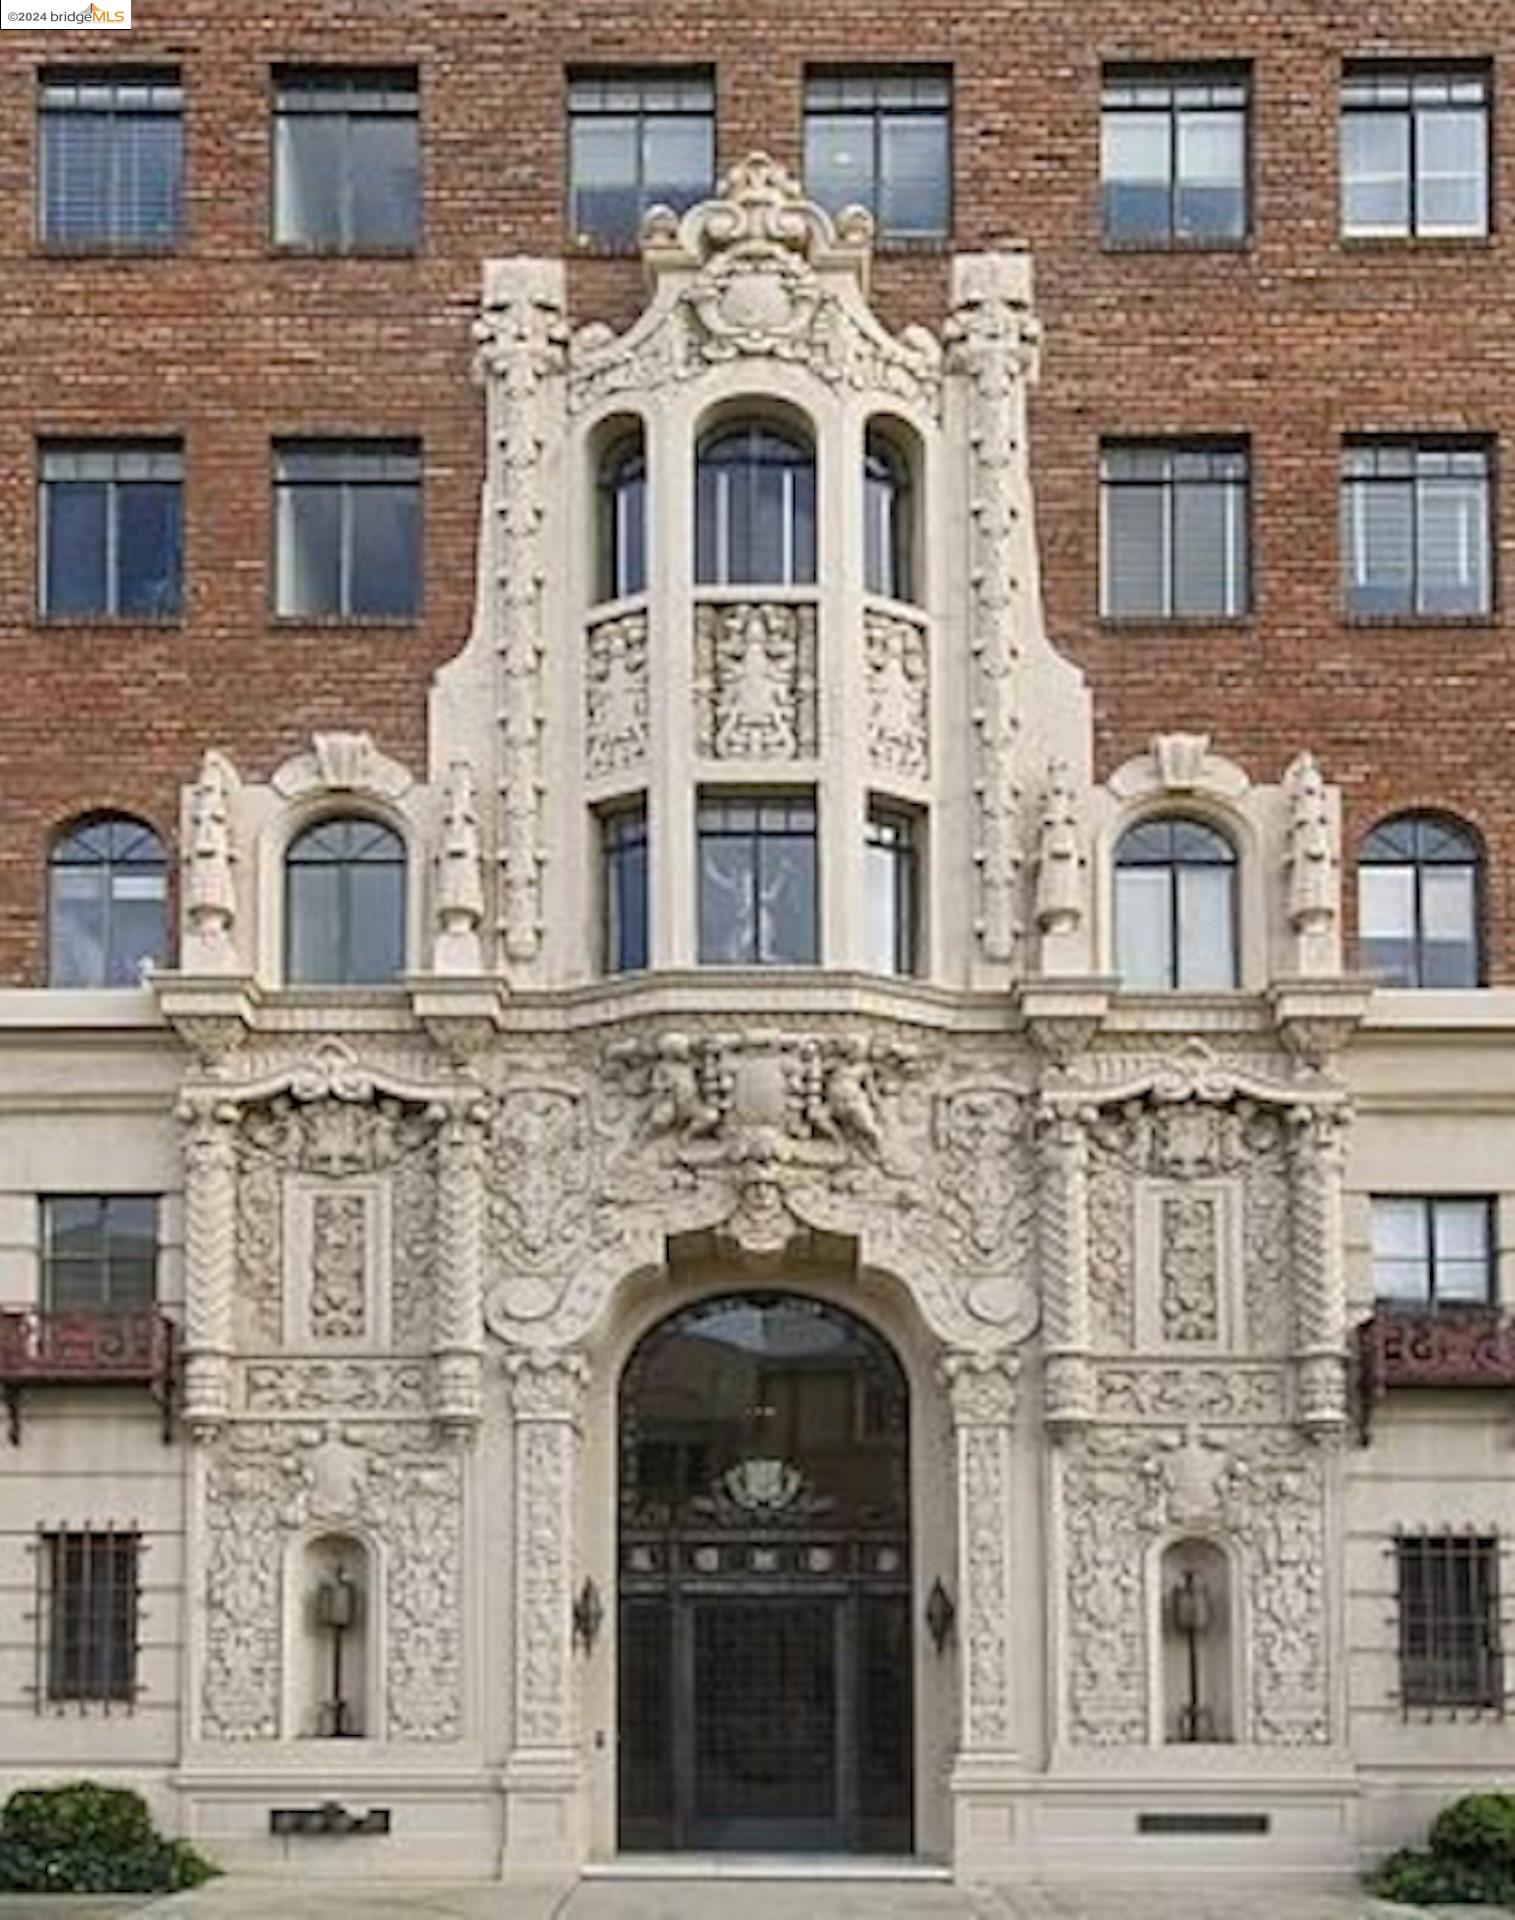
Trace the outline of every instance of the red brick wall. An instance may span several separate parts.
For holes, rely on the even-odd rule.
[[[1505,627],[1350,627],[1339,618],[1337,447],[1345,430],[1463,428],[1505,437],[1515,344],[1515,257],[1502,233],[1489,246],[1344,247],[1338,237],[1335,97],[1344,54],[1493,55],[1496,109],[1515,68],[1515,19],[1506,0],[1284,0],[1228,6],[1173,0],[835,0],[814,12],[769,0],[603,0],[487,7],[446,0],[356,8],[273,0],[246,12],[193,0],[137,0],[138,26],[126,36],[9,33],[0,49],[0,653],[0,981],[41,980],[43,851],[56,825],[85,806],[122,805],[172,829],[178,788],[212,742],[260,776],[318,726],[366,725],[393,754],[422,760],[427,682],[468,632],[482,441],[468,336],[482,257],[563,245],[564,64],[698,59],[717,67],[721,162],[759,145],[797,164],[805,61],[912,58],[951,62],[955,75],[956,245],[970,249],[1015,236],[1034,246],[1047,344],[1033,449],[1051,631],[1091,672],[1103,770],[1167,727],[1197,728],[1264,779],[1307,743],[1346,790],[1349,840],[1386,810],[1429,801],[1467,816],[1490,848],[1489,917],[1495,976],[1515,980],[1515,812],[1508,795],[1515,694],[1504,683]],[[416,62],[422,82],[426,238],[419,258],[389,262],[272,257],[268,246],[269,64],[297,61]],[[1106,629],[1097,620],[1097,445],[1102,434],[1200,430],[1252,436],[1257,614],[1234,627]],[[1099,67],[1107,59],[1250,59],[1254,77],[1254,243],[1240,254],[1103,253],[1098,238],[1097,175]],[[426,461],[424,615],[413,628],[317,628],[269,623],[270,438],[290,431],[421,433]],[[45,258],[34,246],[35,70],[66,59],[179,62],[186,86],[187,234],[177,257],[146,260]],[[187,458],[187,612],[181,626],[59,626],[35,621],[35,442],[40,433],[182,432]],[[882,259],[875,284],[889,318],[941,319],[945,255]],[[571,276],[577,308],[625,320],[641,299],[635,263],[584,259]],[[1515,142],[1497,141],[1496,212],[1515,203]]]

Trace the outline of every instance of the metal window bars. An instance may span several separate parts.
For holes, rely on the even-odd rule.
[[[1475,1717],[1505,1717],[1505,1700],[1499,1538],[1470,1528],[1463,1531],[1400,1531],[1393,1542],[1397,1576],[1397,1617],[1401,1713],[1407,1721],[1414,1711],[1467,1710]]]
[[[97,1706],[106,1716],[115,1708],[133,1712],[141,1689],[138,1677],[142,1609],[140,1573],[143,1542],[136,1522],[122,1529],[111,1522],[100,1528],[87,1521],[82,1529],[38,1527],[34,1547],[34,1703],[37,1714],[74,1707],[82,1714]]]

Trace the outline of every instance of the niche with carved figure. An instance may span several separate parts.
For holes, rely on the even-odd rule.
[[[332,1533],[311,1540],[295,1555],[291,1617],[297,1628],[291,1664],[293,1732],[300,1738],[331,1739],[371,1737],[375,1734],[372,1625],[376,1600],[373,1556],[361,1541],[349,1535]]]
[[[1234,1695],[1234,1652],[1236,1645],[1232,1572],[1228,1554],[1213,1541],[1191,1538],[1173,1542],[1161,1555],[1159,1588],[1163,1742],[1170,1744],[1224,1744],[1236,1740],[1236,1701]]]

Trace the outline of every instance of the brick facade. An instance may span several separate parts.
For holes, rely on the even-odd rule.
[[[806,61],[933,59],[953,66],[956,248],[970,250],[1013,234],[1033,246],[1048,343],[1032,450],[1050,630],[1092,676],[1102,772],[1164,728],[1194,728],[1263,780],[1308,743],[1347,802],[1347,845],[1387,810],[1430,803],[1463,815],[1486,839],[1491,977],[1515,981],[1515,822],[1503,790],[1515,698],[1483,685],[1503,658],[1505,612],[1480,625],[1349,625],[1340,617],[1336,457],[1343,432],[1428,430],[1485,432],[1504,453],[1515,278],[1499,216],[1515,193],[1515,145],[1495,137],[1495,238],[1481,243],[1344,244],[1338,233],[1337,90],[1343,56],[1491,57],[1497,129],[1515,39],[1497,0],[1386,0],[1367,9],[1294,0],[1277,7],[957,0],[933,9],[841,1],[799,20],[751,5],[520,6],[488,15],[442,0],[360,16],[270,4],[248,19],[144,0],[129,36],[12,35],[0,50],[0,247],[6,404],[0,414],[0,982],[41,983],[45,848],[57,826],[86,807],[125,807],[172,832],[179,790],[210,743],[262,775],[319,726],[365,726],[398,758],[423,761],[428,681],[465,639],[473,598],[482,419],[468,371],[481,258],[563,246],[565,63],[701,61],[717,70],[719,163],[760,146],[797,165]],[[1196,431],[1251,436],[1256,613],[1232,625],[1103,628],[1097,616],[1097,450],[1102,434]],[[403,260],[280,258],[269,247],[269,66],[280,61],[417,64],[421,78],[425,205],[421,253]],[[270,439],[290,432],[420,434],[425,441],[425,606],[415,625],[310,627],[269,618]],[[1244,59],[1252,62],[1253,241],[1231,252],[1105,252],[1096,193],[1102,60]],[[167,258],[56,257],[35,237],[36,69],[70,60],[178,63],[186,86],[186,225],[181,251]],[[36,443],[39,435],[182,433],[186,457],[186,614],[175,626],[39,621],[36,615]],[[887,318],[941,321],[947,250],[881,258],[876,289]],[[570,278],[576,310],[624,322],[641,303],[640,270],[629,260],[578,261]]]

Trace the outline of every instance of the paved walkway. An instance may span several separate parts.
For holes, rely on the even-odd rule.
[[[1028,1883],[989,1891],[925,1884],[717,1881],[602,1881],[524,1888],[474,1884],[365,1886],[334,1879],[263,1881],[230,1877],[189,1893],[143,1904],[141,1898],[79,1900],[59,1897],[0,1896],[0,1920],[111,1920],[133,1913],[145,1920],[1378,1920],[1497,1919],[1501,1909],[1411,1909],[1376,1901],[1348,1887],[1293,1886],[1241,1877],[1211,1883],[1187,1878],[1080,1886]]]

